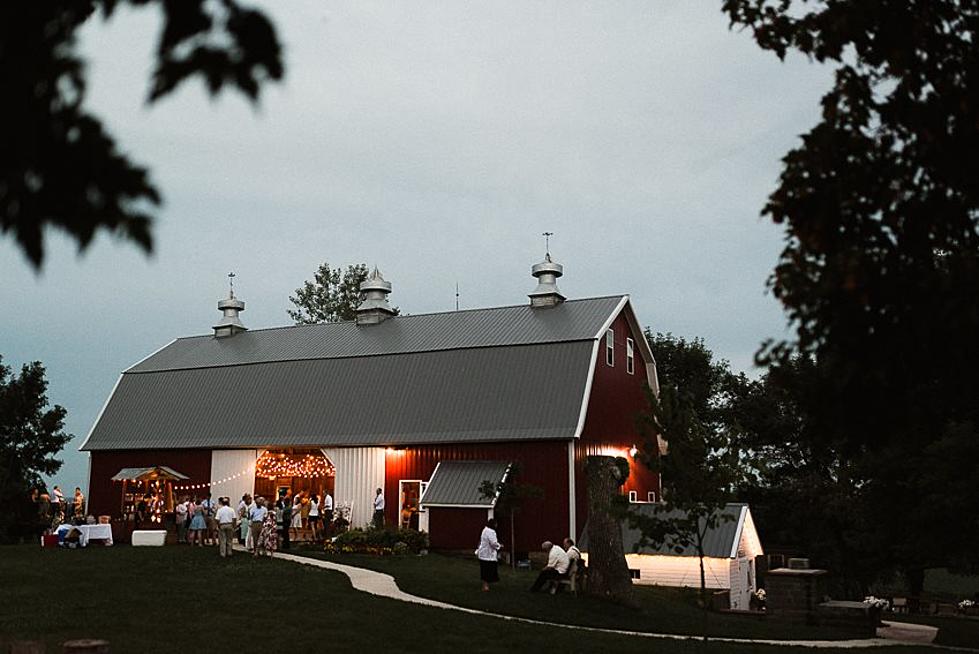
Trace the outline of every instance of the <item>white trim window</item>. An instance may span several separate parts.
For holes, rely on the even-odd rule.
[[[606,331],[605,341],[606,349],[606,361],[608,366],[614,367],[614,332],[611,328]]]
[[[656,498],[656,492],[654,491],[648,491],[647,494],[647,502],[651,503],[655,503],[657,501]]]
[[[628,498],[630,503],[638,503],[638,492],[634,490],[630,490],[628,493]]]
[[[626,369],[628,374],[633,375],[635,371],[634,350],[634,342],[632,338],[626,338]]]

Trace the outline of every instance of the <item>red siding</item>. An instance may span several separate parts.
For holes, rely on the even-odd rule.
[[[385,498],[398,498],[398,480],[429,480],[438,462],[452,460],[499,460],[518,464],[522,481],[538,486],[544,492],[541,499],[528,501],[518,515],[515,525],[517,550],[521,552],[536,550],[543,540],[559,541],[568,535],[569,514],[568,465],[568,441],[530,442],[417,446],[399,450],[389,450],[386,459]],[[457,533],[452,534],[449,542],[465,542],[467,547],[474,547],[478,543],[479,529],[472,532],[468,522],[460,522]],[[396,524],[399,508],[396,500],[387,502],[386,522]],[[433,547],[456,548],[433,540]],[[501,520],[501,539],[505,531],[505,520]],[[446,536],[449,532],[443,531],[438,537]]]
[[[190,477],[184,484],[208,483],[210,479],[211,451],[207,450],[179,449],[181,450],[147,450],[101,451],[90,452],[91,468],[89,490],[89,513],[93,515],[105,515],[118,516],[120,512],[122,486],[121,482],[115,482],[110,479],[123,468],[131,467],[168,466],[181,473]]]
[[[590,398],[584,428],[575,449],[577,523],[579,536],[587,518],[586,483],[584,472],[585,456],[601,454],[627,457],[630,464],[630,476],[623,487],[623,492],[635,490],[640,500],[646,500],[648,491],[659,492],[659,477],[629,455],[629,450],[641,440],[636,424],[638,416],[649,409],[644,389],[647,382],[646,369],[638,345],[644,334],[633,332],[623,312],[613,322],[611,328],[614,333],[614,366],[608,366],[606,358],[606,345],[604,335],[600,339]],[[632,338],[634,342],[635,364],[634,374],[628,374],[626,363],[626,338]]]
[[[433,548],[454,550],[458,549],[473,550],[478,546],[481,532],[488,518],[487,509],[441,508],[431,508],[429,512],[429,535]]]

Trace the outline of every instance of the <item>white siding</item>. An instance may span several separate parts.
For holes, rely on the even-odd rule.
[[[640,570],[640,578],[632,580],[638,585],[657,585],[677,587],[700,587],[699,557],[635,554],[631,553],[625,555],[629,569]],[[708,589],[728,589],[730,584],[730,560],[725,558],[712,558],[708,557],[704,559],[706,585]],[[583,553],[582,557],[587,561],[587,554]]]
[[[352,509],[351,522],[353,526],[363,526],[369,523],[373,514],[373,499],[377,488],[385,488],[385,449],[374,447],[360,447],[358,448],[323,448],[324,453],[334,466],[336,470],[334,496],[335,504],[351,503]],[[397,498],[385,497],[386,503],[397,502]]]
[[[730,560],[730,608],[737,610],[749,610],[751,593],[755,590],[754,560],[746,557],[741,557]]]
[[[254,467],[258,454],[257,450],[213,450],[212,455],[210,480],[211,484],[210,491],[215,498],[226,496],[230,498],[230,506],[236,509],[243,494],[247,493],[254,494]]]

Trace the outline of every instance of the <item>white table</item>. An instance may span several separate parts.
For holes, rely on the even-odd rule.
[[[57,531],[60,541],[69,533],[72,528],[76,528],[80,531],[79,546],[86,547],[91,539],[104,540],[106,545],[113,545],[111,525],[107,524],[81,525],[76,526],[63,524],[59,526]]]

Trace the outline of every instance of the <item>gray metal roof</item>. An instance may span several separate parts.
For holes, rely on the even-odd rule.
[[[423,506],[461,506],[490,507],[495,504],[495,498],[484,497],[479,490],[485,480],[495,484],[503,480],[511,464],[500,461],[442,461],[438,466],[421,501]]]
[[[155,467],[132,468],[123,468],[110,479],[117,481],[124,480],[143,480],[147,479],[152,480],[159,479],[182,480],[190,479],[188,477],[167,466],[153,466]]]
[[[450,442],[477,442],[572,438],[576,430],[589,370],[593,341],[423,352],[383,356],[289,361],[218,367],[205,367],[124,374],[83,448],[87,450],[293,446],[352,446]],[[216,343],[232,342],[251,336],[252,332],[210,341]]]
[[[359,326],[354,322],[347,322],[253,330],[225,338],[216,338],[210,335],[178,339],[158,352],[128,369],[126,373],[142,373],[166,370],[236,365],[282,361],[372,356],[458,349],[539,344],[593,339],[624,296],[609,296],[567,301],[551,308],[534,309],[527,304],[514,306],[393,317],[377,325]]]
[[[707,532],[704,543],[705,555],[709,557],[730,558],[731,553],[741,536],[739,519],[743,508],[748,505],[737,503],[729,503],[720,512],[726,519],[720,519],[715,527]],[[664,545],[655,548],[650,546],[638,547],[642,536],[638,529],[631,528],[627,520],[622,523],[623,546],[625,553],[658,554],[666,554],[678,556],[697,556],[696,548],[689,546],[679,552]],[[629,506],[632,511],[649,516],[654,514],[658,505],[654,504],[637,504]],[[658,516],[666,519],[686,516],[684,512],[674,510],[658,514]],[[586,524],[578,548],[587,552],[588,542]]]

